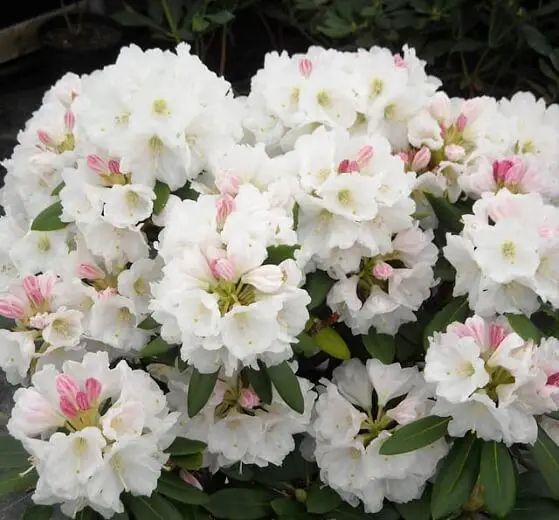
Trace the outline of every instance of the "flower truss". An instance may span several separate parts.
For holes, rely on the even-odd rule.
[[[522,91],[509,99],[449,98],[410,47],[398,54],[376,47],[347,52],[311,47],[305,55],[268,54],[246,97],[234,97],[230,84],[206,68],[185,43],[170,51],[123,48],[115,64],[86,76],[65,75],[45,95],[42,104],[19,134],[0,193],[0,236],[6,245],[0,252],[0,366],[10,384],[19,386],[0,447],[0,467],[14,470],[0,481],[5,491],[33,490],[26,520],[49,518],[55,508],[72,518],[284,520],[291,519],[390,519],[519,518],[516,513],[559,515],[559,108]]]

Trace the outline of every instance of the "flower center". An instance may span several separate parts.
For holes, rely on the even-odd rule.
[[[218,307],[222,316],[228,312],[236,305],[248,306],[256,301],[256,291],[253,286],[240,282],[232,282],[223,280],[219,280],[217,284],[212,289],[212,293],[218,296]]]

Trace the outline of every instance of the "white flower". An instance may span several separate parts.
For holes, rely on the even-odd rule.
[[[129,184],[127,185],[115,185],[105,191],[103,198],[104,203],[103,212],[104,219],[111,224],[119,228],[135,226],[137,223],[146,219],[150,216],[153,210],[153,201],[155,198],[155,194],[151,188],[138,184]]]
[[[25,332],[14,332],[4,329],[0,330],[0,365],[5,372],[8,382],[15,385],[21,383],[25,380],[31,362],[35,353],[35,345],[33,336]]]
[[[62,307],[55,312],[50,314],[46,318],[46,326],[43,328],[42,333],[44,340],[54,347],[76,347],[80,341],[83,330],[82,319],[83,321],[83,314],[77,310],[66,309]]]

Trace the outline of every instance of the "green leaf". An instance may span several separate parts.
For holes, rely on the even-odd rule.
[[[307,511],[310,513],[321,514],[325,514],[330,512],[340,505],[342,501],[341,497],[333,490],[320,482],[315,482],[309,489],[306,503]]]
[[[268,253],[266,261],[267,264],[271,264],[278,265],[282,262],[288,259],[293,259],[295,251],[301,247],[298,245],[291,246],[285,245],[279,245],[277,246],[271,246],[267,248],[267,253]]]
[[[31,230],[36,231],[50,231],[64,229],[69,224],[61,221],[60,218],[63,209],[61,201],[57,201],[36,216],[31,225]]]
[[[309,311],[321,306],[325,301],[328,293],[335,282],[335,281],[328,276],[326,272],[318,270],[313,273],[309,274],[306,281],[305,288],[311,297],[311,301],[308,306]]]
[[[469,316],[469,308],[467,298],[465,295],[450,301],[447,305],[437,312],[425,328],[423,336],[423,342],[425,350],[427,350],[429,343],[429,338],[433,336],[434,332],[445,331],[448,325],[457,321],[462,322]]]
[[[300,387],[299,382],[288,363],[284,360],[281,364],[265,368],[268,374],[272,383],[281,397],[287,405],[297,412],[302,414],[304,411],[304,399]]]
[[[172,461],[179,467],[191,471],[200,469],[203,463],[203,453],[197,453],[195,454],[180,456],[172,456]]]
[[[185,455],[191,455],[199,453],[202,453],[206,450],[207,446],[204,442],[189,439],[182,437],[177,437],[173,443],[164,451],[172,455],[178,456]]]
[[[559,517],[559,504],[550,500],[542,499],[522,499],[516,503],[511,513],[506,520],[557,520]]]
[[[215,387],[219,371],[211,374],[204,374],[193,368],[193,370],[188,389],[187,402],[188,415],[192,418],[205,407]]]
[[[525,340],[532,340],[537,343],[540,342],[543,336],[542,332],[533,324],[529,318],[523,315],[517,314],[506,314],[506,317],[510,325],[515,332]]]
[[[522,26],[522,31],[529,47],[530,47],[539,54],[544,55],[548,55],[552,50],[552,48],[546,37],[539,30],[532,26],[528,25]]]
[[[431,520],[430,502],[431,498],[431,487],[427,487],[421,498],[405,503],[395,503],[394,506],[400,514],[403,520]]]
[[[29,453],[24,448],[20,441],[14,438],[8,432],[0,432],[0,469],[6,469],[25,468],[30,465],[28,461],[29,457]]]
[[[529,470],[519,475],[518,488],[518,496],[522,498],[543,498],[556,499],[540,472],[536,470]]]
[[[355,508],[345,503],[343,503],[333,511],[328,514],[327,517],[330,520],[377,520],[377,515],[371,515],[364,512],[359,505],[359,508]]]
[[[153,205],[153,213],[158,216],[163,210],[168,202],[171,191],[167,184],[159,181],[157,181],[154,188],[154,192],[156,196]]]
[[[271,515],[271,510],[270,503],[273,498],[273,494],[266,490],[242,488],[227,488],[214,493],[211,497],[209,503],[204,506],[212,515],[219,519],[240,520],[256,520]]]
[[[15,321],[11,319],[9,319],[3,316],[0,316],[0,329],[12,329],[17,326],[16,325]]]
[[[449,453],[442,463],[434,484],[431,499],[431,512],[434,520],[440,520],[459,510],[468,499],[477,481],[480,465],[481,443],[472,433],[463,438],[456,439]]]
[[[183,520],[182,515],[173,504],[157,493],[153,493],[151,497],[143,496],[138,496],[124,495],[122,498],[126,508],[132,512],[135,520]]]
[[[210,26],[210,22],[207,21],[204,17],[197,15],[192,18],[192,31],[196,33],[199,33],[203,32]]]
[[[253,480],[254,476],[254,470],[250,466],[245,464],[238,463],[231,466],[225,467],[220,468],[220,472],[224,474],[229,478],[235,480],[246,482]]]
[[[58,196],[63,188],[65,187],[65,183],[63,181],[55,187],[51,193],[52,196]]]
[[[271,404],[273,395],[272,390],[272,384],[266,370],[261,368],[259,371],[251,368],[247,368],[247,375],[250,384],[257,394],[261,401],[267,404]]]
[[[396,348],[395,340],[393,336],[377,333],[375,329],[372,326],[367,335],[362,335],[363,344],[370,355],[385,364],[389,364],[393,362],[395,354]]]
[[[154,357],[165,353],[172,349],[174,345],[171,345],[164,341],[161,337],[157,337],[157,338],[150,342],[145,347],[140,350],[139,355],[140,358],[150,357]]]
[[[295,500],[290,498],[278,498],[274,500],[270,503],[272,509],[277,516],[282,517],[286,517],[305,513],[305,509],[303,505]]]
[[[406,425],[398,429],[381,445],[379,453],[382,455],[396,455],[411,452],[429,445],[444,437],[447,433],[448,425],[450,418],[446,418],[435,416],[427,416]]]
[[[126,509],[124,512],[116,514],[110,518],[112,519],[110,520],[130,520],[129,517],[128,512],[127,514]]]
[[[463,227],[462,216],[462,212],[454,205],[449,202],[448,199],[441,197],[437,197],[429,193],[425,193],[425,195],[433,209],[433,210],[439,221],[439,226],[442,226],[446,230],[456,234],[460,233]]]
[[[23,474],[24,469],[20,468],[18,471],[14,471],[2,474],[0,477],[0,496],[16,492],[32,489],[36,485],[38,478],[36,471],[30,471],[29,473]]]
[[[516,501],[516,473],[514,463],[508,449],[503,443],[493,442],[485,442],[482,447],[479,480],[484,492],[484,497],[485,509],[491,514],[498,518],[503,518],[507,516],[513,508]]]
[[[95,520],[99,518],[99,515],[92,509],[88,507],[85,507],[85,508],[81,510],[76,514],[75,519],[76,520]]]
[[[326,327],[321,329],[315,334],[313,338],[320,350],[321,350],[335,359],[348,360],[351,358],[351,353],[347,344],[345,341],[336,330],[330,327]]]
[[[210,496],[202,491],[184,482],[180,478],[173,474],[163,472],[158,482],[157,492],[167,497],[182,503],[196,505],[203,505],[209,502]]]
[[[541,427],[538,427],[538,437],[536,443],[529,449],[540,472],[554,496],[559,499],[559,447],[547,434]]]
[[[226,10],[225,10],[212,14],[207,14],[205,17],[212,22],[221,25],[225,25],[231,21],[236,17],[232,13]]]
[[[292,344],[292,348],[297,352],[302,354],[306,357],[310,357],[316,354],[319,349],[318,345],[312,336],[304,332],[298,336],[299,342]]]
[[[31,505],[26,509],[21,519],[22,520],[50,520],[52,516],[53,512],[53,508],[51,506]]]
[[[143,321],[139,323],[138,328],[142,329],[143,330],[152,330],[156,328],[160,325],[155,319],[150,316],[146,317]]]

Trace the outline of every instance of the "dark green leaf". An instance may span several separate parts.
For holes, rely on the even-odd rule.
[[[385,364],[389,364],[393,362],[395,354],[396,348],[395,340],[393,336],[377,333],[375,329],[372,326],[367,335],[362,335],[363,344],[370,355]]]
[[[541,341],[543,335],[541,331],[533,324],[529,318],[523,315],[517,314],[506,314],[506,317],[510,325],[515,332],[525,340],[532,340],[537,343]]]
[[[156,196],[153,205],[153,213],[158,216],[163,210],[168,202],[169,198],[171,192],[169,186],[165,183],[157,181],[154,188],[154,192]]]
[[[559,0],[547,0],[539,5],[544,4],[539,8],[534,12],[534,17],[540,17],[549,15],[554,13],[559,10]]]
[[[320,482],[315,482],[308,491],[306,505],[308,513],[325,514],[330,512],[340,505],[342,500],[340,496],[333,490]]]
[[[431,520],[430,502],[431,498],[431,487],[428,486],[420,499],[418,499],[404,503],[395,503],[394,505],[404,520]]]
[[[192,18],[192,31],[195,33],[199,33],[203,32],[210,26],[210,22],[203,17],[198,15],[197,15]]]
[[[289,259],[293,259],[295,251],[301,247],[297,245],[293,246],[283,245],[276,246],[271,246],[267,248],[267,254],[268,252],[266,263],[271,264],[278,265],[285,260]]]
[[[122,498],[127,509],[132,512],[135,520],[183,520],[182,515],[173,504],[157,493],[153,493],[151,497],[124,495]]]
[[[9,319],[3,316],[0,316],[0,329],[13,329],[16,325],[15,321],[11,319]]]
[[[240,520],[257,520],[269,516],[271,512],[270,503],[273,498],[272,494],[265,490],[241,488],[237,489],[233,488],[228,488],[218,491],[212,495],[209,503],[204,506],[212,515],[219,519]]]
[[[429,345],[429,338],[436,332],[444,332],[449,324],[457,321],[462,322],[467,318],[470,312],[466,295],[452,300],[444,307],[439,311],[435,315],[425,328],[423,338],[424,348],[427,349]]]
[[[152,330],[156,328],[160,325],[155,319],[150,316],[149,316],[143,320],[137,327],[143,330]]]
[[[191,455],[204,452],[207,446],[204,442],[189,439],[181,437],[177,437],[175,440],[165,451],[171,455],[179,456],[182,455]]]
[[[456,439],[449,453],[442,463],[434,484],[431,499],[431,512],[434,520],[440,520],[459,510],[468,499],[477,481],[480,465],[481,443],[472,433],[463,438]]]
[[[484,496],[485,510],[498,518],[503,518],[510,513],[516,501],[516,473],[514,463],[508,449],[504,444],[493,441],[494,442],[485,442],[482,447],[479,480],[484,492]]]
[[[50,520],[52,516],[53,510],[52,506],[30,505],[26,510],[23,515],[21,520]]]
[[[304,411],[304,399],[300,387],[299,382],[288,363],[284,361],[281,364],[265,368],[273,384],[283,401],[294,410],[302,414]]]
[[[251,481],[254,477],[254,471],[249,465],[238,463],[232,466],[223,467],[219,470],[223,473],[230,479],[246,482]]]
[[[204,408],[210,397],[214,389],[218,377],[219,371],[212,374],[203,374],[194,369],[193,370],[188,389],[187,402],[188,413],[189,417],[193,417]]]
[[[385,455],[396,455],[411,452],[429,445],[440,439],[446,435],[450,418],[446,418],[435,416],[426,416],[402,427],[395,431],[382,445],[380,449],[380,454]]]
[[[64,188],[65,184],[66,183],[62,182],[56,186],[51,193],[52,196],[58,196],[63,188]]]
[[[69,224],[61,221],[60,218],[63,210],[61,201],[57,201],[36,216],[31,225],[31,230],[36,231],[50,231],[63,229]]]
[[[24,448],[21,442],[12,437],[8,432],[0,432],[0,469],[7,469],[24,468],[29,466],[29,453]]]
[[[4,473],[0,476],[0,496],[16,492],[28,490],[34,488],[38,479],[37,473],[33,470],[25,474],[21,473],[26,470],[20,469],[21,470]]]
[[[210,21],[219,25],[223,25],[228,23],[234,19],[235,17],[231,12],[225,10],[212,14],[207,14],[206,17]]]
[[[559,517],[559,504],[550,500],[540,499],[522,499],[517,502],[511,513],[507,518],[507,520],[557,520]]]
[[[538,437],[536,442],[530,451],[533,456],[538,469],[543,477],[554,496],[559,499],[559,447],[547,434],[541,427],[538,427]]]
[[[247,372],[249,382],[252,387],[256,392],[262,402],[269,405],[272,401],[273,392],[272,394],[272,384],[268,375],[265,369],[256,370],[248,367]]]
[[[439,222],[439,226],[442,226],[446,230],[456,234],[460,233],[463,227],[462,214],[460,210],[454,205],[449,202],[446,198],[436,197],[429,193],[425,193],[425,195],[432,207]]]
[[[316,354],[319,349],[318,345],[312,336],[308,334],[303,332],[298,337],[298,343],[292,344],[293,349],[297,352],[302,354],[306,357],[310,357]]]
[[[164,341],[161,337],[157,337],[157,338],[150,342],[145,347],[140,350],[139,355],[140,358],[150,357],[154,357],[165,353],[174,347],[173,346]]]
[[[208,503],[210,499],[210,496],[202,491],[186,483],[173,474],[163,472],[158,482],[157,492],[167,497],[185,504],[200,505]]]
[[[195,453],[197,454],[178,456],[172,456],[172,461],[179,467],[191,471],[200,469],[203,463],[203,453]]]
[[[127,514],[126,510],[122,513],[118,513],[111,517],[111,520],[130,520],[128,513]]]
[[[319,348],[319,349],[336,359],[347,360],[351,358],[351,353],[347,344],[345,341],[335,329],[331,327],[326,327],[321,329],[315,334],[313,338]]]
[[[524,498],[544,498],[555,499],[554,493],[550,490],[548,485],[539,471],[535,470],[529,470],[519,475],[518,488],[518,496]]]
[[[86,507],[85,508],[81,510],[76,514],[75,519],[76,520],[95,520],[100,518],[100,514],[99,516],[92,508]]]
[[[538,29],[532,26],[528,25],[524,25],[522,28],[527,44],[535,51],[539,54],[543,55],[547,55],[553,50],[547,39]]]
[[[305,509],[303,505],[295,500],[290,498],[284,497],[286,498],[278,498],[272,501],[270,505],[274,512],[280,517],[286,517],[299,514],[305,513]]]
[[[321,305],[325,302],[327,295],[334,283],[334,280],[329,277],[324,271],[318,270],[313,273],[309,274],[306,281],[305,288],[311,297],[311,301],[308,307],[309,310],[313,310]]]
[[[327,518],[330,520],[376,520],[378,516],[365,513],[360,506],[357,509],[345,503],[343,503],[333,511],[328,514]]]

